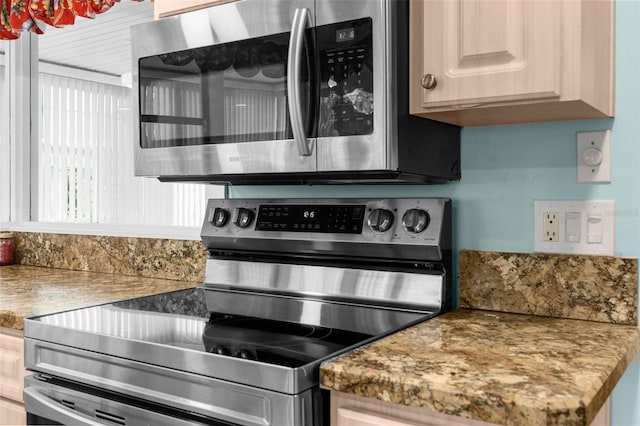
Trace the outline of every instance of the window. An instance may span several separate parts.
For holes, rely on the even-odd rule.
[[[37,38],[38,48],[38,139],[31,155],[37,155],[37,185],[32,185],[32,204],[37,217],[31,219],[44,222],[201,226],[207,198],[224,196],[224,188],[217,186],[197,184],[162,183],[154,179],[133,177],[133,144],[134,118],[131,114],[131,50],[129,36],[129,25],[153,20],[153,3],[128,1],[116,4],[111,10],[93,20],[78,19],[75,25],[60,29],[51,28]]]

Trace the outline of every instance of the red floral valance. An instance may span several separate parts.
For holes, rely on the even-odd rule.
[[[76,17],[94,18],[96,14],[104,13],[121,0],[1,0],[0,23],[0,39],[18,39],[22,31],[28,31],[38,34],[42,34],[46,26],[61,27],[74,24]]]

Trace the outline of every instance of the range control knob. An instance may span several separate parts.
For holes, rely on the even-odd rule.
[[[367,223],[370,229],[375,232],[385,232],[390,229],[393,224],[394,220],[394,215],[391,211],[384,209],[375,209],[370,212],[368,218]]]
[[[236,214],[236,218],[235,223],[238,227],[243,228],[247,228],[252,222],[254,218],[254,214],[252,210],[245,208],[238,208]]]
[[[224,346],[220,345],[216,345],[218,346],[213,347],[210,352],[215,354],[222,355],[230,356],[231,354],[230,350]]]
[[[429,214],[425,211],[421,209],[411,209],[406,211],[404,215],[402,220],[403,226],[407,232],[414,234],[418,234],[424,231],[428,226],[430,222],[430,218]]]
[[[213,216],[211,222],[214,226],[219,228],[224,226],[227,222],[229,218],[229,212],[226,210],[222,208],[215,208]]]
[[[250,351],[245,349],[240,349],[233,355],[236,357],[248,360],[257,360],[257,356]]]

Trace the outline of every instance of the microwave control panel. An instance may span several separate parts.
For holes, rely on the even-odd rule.
[[[318,137],[324,137],[358,135],[366,135],[373,133],[373,76],[372,21],[369,17],[356,20],[331,24],[317,27],[317,41],[319,61],[320,87]]]

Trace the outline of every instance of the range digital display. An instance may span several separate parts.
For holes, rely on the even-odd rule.
[[[361,234],[365,215],[365,205],[261,205],[258,214],[256,230],[263,231],[315,232],[322,233],[342,233]]]

